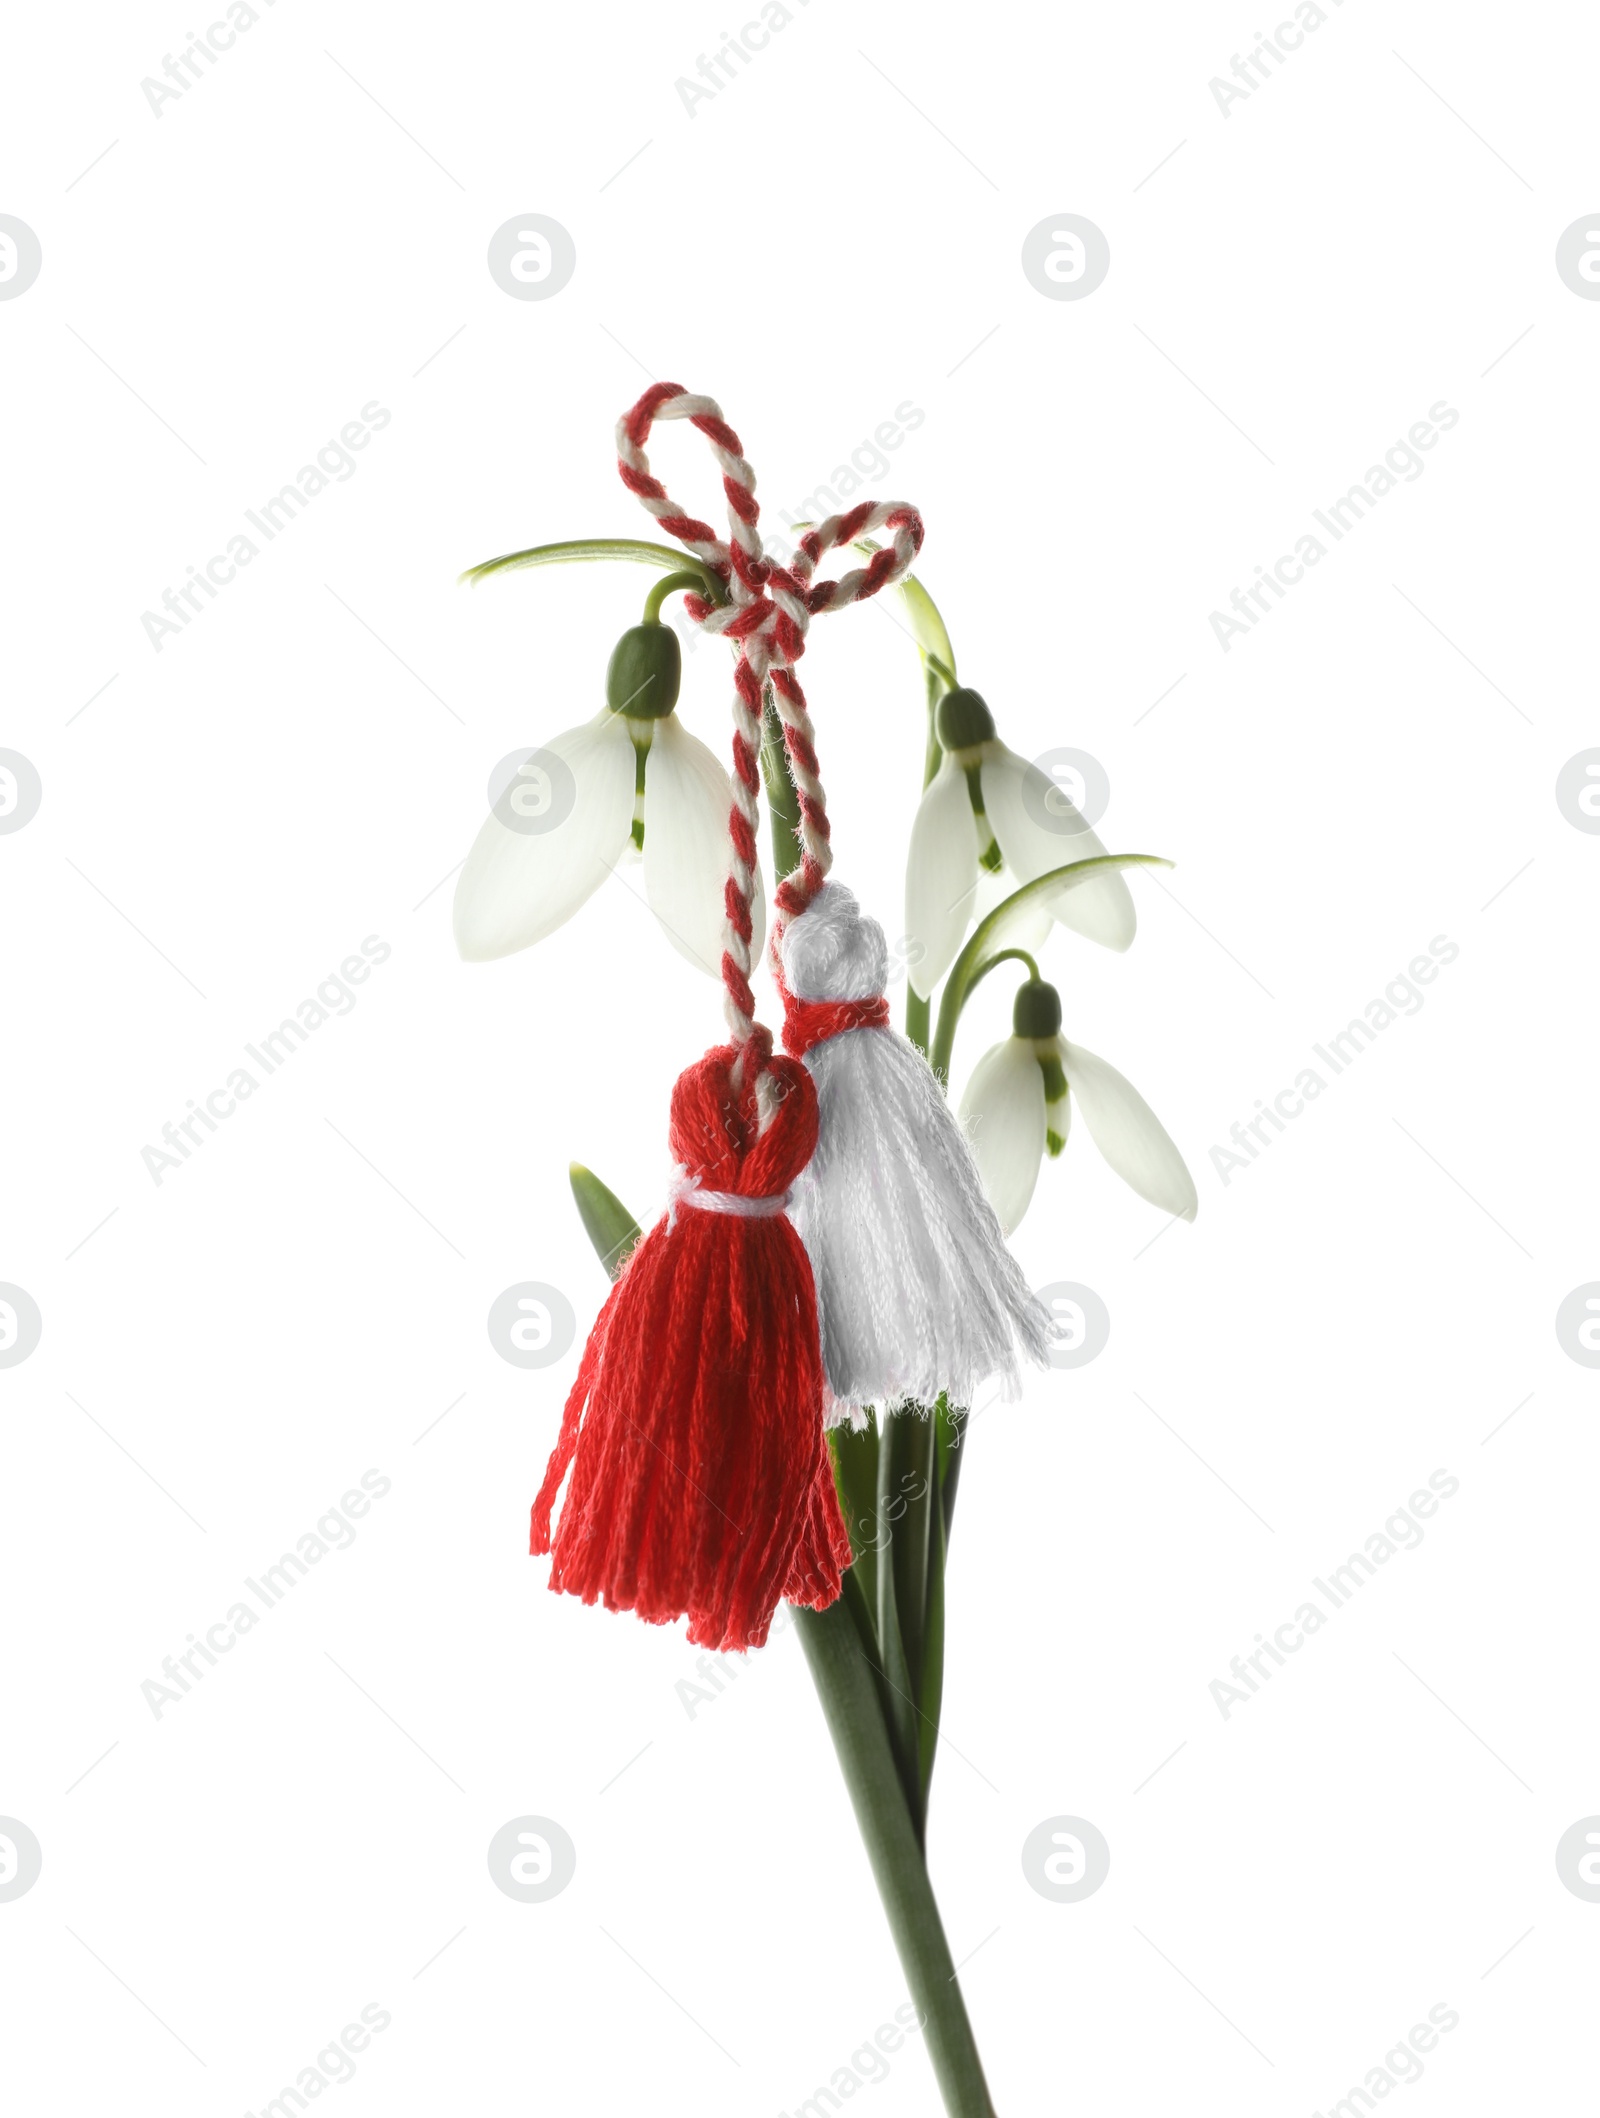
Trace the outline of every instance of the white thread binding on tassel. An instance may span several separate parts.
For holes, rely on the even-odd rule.
[[[785,1212],[790,1206],[793,1195],[792,1189],[776,1195],[747,1196],[706,1189],[682,1167],[676,1169],[668,1187],[668,1225],[674,1227],[679,1206],[686,1205],[694,1209],[744,1218],[769,1218]]]
[[[1043,1367],[1050,1343],[1050,1321],[1008,1249],[962,1130],[925,1059],[902,1035],[886,1028],[829,1037],[805,1056],[818,1090],[820,1125],[817,1151],[795,1187],[794,1221],[812,1260],[830,1396],[828,1424],[858,1423],[864,1406],[931,1405],[942,1390],[954,1405],[970,1407],[984,1382],[997,1377],[1008,1399],[1020,1392],[1019,1348]],[[797,1000],[866,1000],[885,993],[887,953],[882,927],[862,915],[851,891],[831,881],[782,936],[784,979]]]

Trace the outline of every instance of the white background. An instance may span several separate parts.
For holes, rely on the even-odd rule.
[[[1577,2107],[1600,1920],[1556,1875],[1559,1834],[1600,1807],[1593,1677],[1595,1377],[1556,1343],[1557,1304],[1593,1277],[1594,840],[1557,810],[1555,776],[1597,733],[1592,609],[1596,309],[1556,276],[1557,236],[1593,208],[1594,26],[1579,9],[1348,3],[1225,117],[1207,87],[1271,20],[1223,4],[1073,12],[811,4],[693,117],[673,86],[735,21],[692,6],[428,11],[281,1],[157,118],[140,89],[202,15],[96,4],[12,23],[0,206],[38,232],[44,271],[1,315],[8,744],[42,777],[38,816],[0,843],[9,1028],[1,1275],[38,1301],[43,1340],[0,1378],[6,1637],[0,1809],[38,1834],[41,1880],[0,1910],[6,2072],[28,2111],[257,2112],[370,2002],[393,2015],[334,2101],[372,2111],[793,2112],[904,2000],[904,1987],[793,1633],[690,1718],[684,1640],[547,1595],[525,1521],[579,1351],[534,1374],[497,1357],[484,1318],[514,1281],[558,1285],[586,1330],[605,1292],[565,1187],[576,1155],[646,1215],[662,1196],[669,1084],[720,1030],[718,1005],[620,881],[538,951],[487,967],[455,960],[446,879],[478,828],[495,760],[585,718],[650,577],[603,567],[456,586],[462,566],[536,540],[649,531],[612,468],[615,416],[660,376],[720,399],[774,508],[794,507],[903,402],[926,414],[869,494],[915,500],[929,525],[920,571],[1014,749],[1085,748],[1110,774],[1107,844],[1173,856],[1123,959],[1059,933],[1047,952],[1073,1035],[1134,1076],[1196,1171],[1200,1218],[1169,1230],[1074,1137],[1015,1240],[1032,1282],[1087,1282],[1112,1314],[1107,1351],[976,1421],[951,1558],[948,1705],[929,1849],[1000,2111],[1324,2112],[1440,2001],[1461,2017],[1400,2100],[1451,2114]],[[901,860],[920,780],[920,674],[887,607],[819,620],[806,664],[842,875],[898,935]],[[158,1721],[139,1688],[372,1467],[393,1481],[359,1531]],[[1223,1719],[1207,1688],[1440,1468],[1460,1492],[1261,1693]],[[369,934],[393,950],[357,998],[157,1187],[140,1155]],[[393,414],[356,464],[157,654],[140,618],[372,400]],[[1307,580],[1224,654],[1208,621],[1441,399],[1460,422]],[[1210,1153],[1440,934],[1459,958],[1270,1148],[1224,1186]],[[527,1812],[558,1819],[579,1850],[575,1882],[546,1905],[513,1903],[488,1877],[490,1835]],[[512,301],[484,266],[491,233],[535,210],[572,231],[578,271],[556,299]],[[1111,275],[1088,300],[1044,300],[1018,263],[1027,231],[1068,210],[1107,232]],[[1067,1812],[1105,1831],[1110,1881],[1076,1906],[1030,1890],[1018,1856],[1036,1823]],[[716,648],[688,659],[685,722],[723,749],[727,664]],[[654,443],[672,492],[715,513],[710,456],[681,428]],[[935,2107],[917,2043],[862,2097],[884,2114]],[[958,1080],[1007,1022],[997,978],[961,1028]]]

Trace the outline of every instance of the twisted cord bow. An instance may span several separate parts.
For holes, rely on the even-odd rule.
[[[686,607],[700,628],[735,642],[733,763],[729,874],[725,887],[722,967],[725,1017],[738,1050],[737,1073],[753,1058],[760,1093],[772,1051],[772,1034],[757,1021],[750,985],[753,893],[759,817],[761,727],[764,697],[770,692],[779,720],[800,814],[801,867],[775,891],[772,942],[774,962],[784,926],[805,910],[823,886],[831,866],[830,828],[809,710],[795,671],[813,614],[863,600],[903,576],[919,552],[925,531],[919,513],[907,503],[864,503],[804,533],[788,568],[766,555],[760,532],[754,473],[716,401],[665,382],[651,387],[617,423],[618,475],[665,532],[678,540],[718,578],[727,593],[725,604],[687,594]],[[670,498],[650,469],[644,445],[657,419],[686,419],[706,437],[722,474],[731,528],[728,542]],[[869,563],[834,580],[812,581],[821,554],[881,527],[892,531],[893,543],[872,555]]]

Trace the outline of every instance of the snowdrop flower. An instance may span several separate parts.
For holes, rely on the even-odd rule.
[[[917,996],[927,1000],[955,957],[978,910],[979,873],[1008,869],[1013,889],[1061,866],[1105,854],[1104,845],[1057,785],[998,740],[992,715],[978,692],[963,688],[949,691],[938,704],[937,728],[945,756],[924,794],[912,831],[906,877],[906,930],[913,956],[908,975]],[[1045,907],[1048,916],[1113,949],[1125,950],[1134,938],[1137,915],[1123,875],[1109,870],[1062,889]],[[1005,939],[1023,938],[1035,907],[1026,907]]]
[[[1094,1143],[1110,1166],[1142,1197],[1172,1214],[1192,1221],[1198,1209],[1197,1189],[1180,1153],[1148,1105],[1128,1081],[1105,1061],[1060,1036],[1061,1004],[1055,988],[1034,977],[1019,987],[1014,1008],[1014,1035],[986,1053],[975,1068],[959,1107],[988,1196],[1007,1235],[1020,1223],[1031,1201],[1043,1155],[1060,1156],[1068,1135],[1071,1098],[1075,1097]]]
[[[489,814],[463,866],[454,899],[454,932],[460,955],[471,962],[499,958],[539,942],[571,918],[624,858],[642,858],[645,896],[673,944],[709,976],[720,976],[724,894],[729,858],[730,779],[710,750],[682,726],[675,711],[681,664],[678,636],[662,623],[645,623],[622,635],[607,670],[607,705],[595,719],[556,736],[536,754]],[[759,960],[764,930],[764,900],[756,865],[751,960]]]

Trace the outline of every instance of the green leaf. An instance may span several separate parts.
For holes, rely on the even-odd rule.
[[[547,544],[505,555],[474,565],[459,577],[460,581],[474,583],[499,573],[530,567],[592,561],[626,560],[676,571],[693,569],[705,579],[707,593],[717,601],[724,600],[721,585],[706,567],[682,549],[631,539],[589,539]]]
[[[895,1526],[891,1548],[896,1580],[896,1602],[906,1660],[915,1697],[920,1697],[923,1671],[923,1650],[933,1515],[938,1505],[935,1469],[936,1428],[933,1415],[908,1404],[889,1420],[892,1483],[904,1510]]]
[[[939,1080],[947,1082],[956,1027],[969,992],[980,975],[987,954],[1007,919],[1021,905],[1080,883],[1101,872],[1137,866],[1173,867],[1166,857],[1138,854],[1107,854],[1063,865],[1021,886],[977,924],[949,972],[942,997],[930,1061]]]
[[[902,1423],[899,1417],[888,1420],[879,1448],[877,1531],[879,1542],[877,1574],[877,1625],[885,1718],[910,1813],[920,1842],[924,1827],[920,1796],[917,1687],[908,1658],[903,1623],[908,1617],[920,1636],[921,1598],[913,1609],[904,1609],[899,1601],[898,1579],[902,1571],[900,1546],[911,1535],[905,1525],[910,1506],[900,1488],[896,1435]]]
[[[926,1813],[939,1736],[944,1669],[946,1525],[944,1507],[936,1503],[932,1516],[932,1537],[928,1557],[928,1587],[919,1702],[921,1714],[919,1725],[919,1778],[922,1813]]]
[[[801,866],[803,856],[798,798],[789,769],[782,729],[770,683],[765,687],[760,764],[766,788],[771,828],[773,868],[776,882],[780,883]]]
[[[571,1188],[584,1229],[610,1278],[616,1280],[641,1237],[642,1231],[627,1209],[605,1185],[584,1166],[573,1161],[569,1170]]]
[[[925,2047],[949,2118],[995,2118],[961,1994],[957,1972],[930,1885],[922,1848],[915,1833],[879,1707],[879,1694],[855,1627],[842,1601],[820,1612],[797,1608],[796,1623],[841,1766],[843,1776],[913,2000],[923,2017]]]
[[[850,1538],[854,1561],[851,1571],[864,1597],[868,1612],[876,1612],[878,1553],[876,1519],[878,1480],[879,1438],[874,1417],[859,1431],[845,1426],[835,1427],[828,1436],[841,1507]],[[876,1636],[868,1641],[869,1651],[876,1657]]]
[[[938,1430],[938,1476],[944,1535],[947,1544],[968,1431],[968,1414],[966,1408],[951,1408],[942,1394],[937,1408]]]

